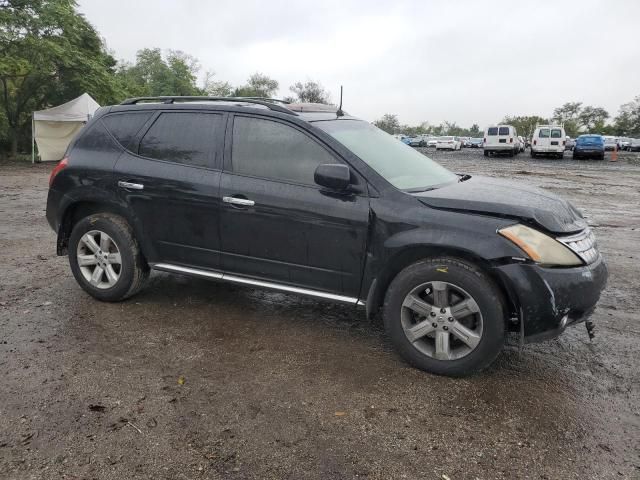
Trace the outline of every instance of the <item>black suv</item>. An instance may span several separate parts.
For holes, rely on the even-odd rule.
[[[52,171],[46,217],[57,234],[57,254],[68,254],[72,272],[81,287],[98,300],[120,301],[140,291],[152,269],[292,292],[365,307],[369,318],[381,309],[386,331],[402,356],[416,367],[439,374],[465,375],[488,366],[498,355],[510,330],[520,335],[521,341],[537,341],[559,335],[567,326],[584,320],[591,314],[607,280],[607,269],[584,218],[570,203],[546,191],[507,181],[453,173],[366,122],[350,116],[333,107],[239,98],[160,97],[127,100],[120,105],[101,108],[71,144],[65,157]]]

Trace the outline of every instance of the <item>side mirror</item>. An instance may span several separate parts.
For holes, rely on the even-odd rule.
[[[342,191],[347,189],[351,182],[351,173],[348,166],[340,164],[321,164],[316,169],[314,175],[314,180],[316,184],[334,190]]]

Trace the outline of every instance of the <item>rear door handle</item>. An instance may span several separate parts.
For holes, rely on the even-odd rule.
[[[144,185],[142,184],[123,181],[118,181],[118,186],[125,189],[130,190],[142,190],[144,189]]]
[[[255,201],[244,198],[226,196],[222,198],[223,202],[228,203],[233,205],[244,206],[255,206]]]

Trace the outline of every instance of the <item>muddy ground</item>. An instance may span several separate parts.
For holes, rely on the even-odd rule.
[[[610,282],[593,317],[598,325],[596,340],[589,342],[583,326],[570,329],[559,339],[542,344],[508,348],[489,371],[468,379],[441,378],[410,368],[394,353],[379,324],[365,322],[362,311],[306,298],[156,273],[149,288],[125,303],[107,304],[93,300],[76,285],[65,258],[55,257],[55,236],[43,218],[50,165],[0,164],[0,479],[187,479],[210,478],[253,479],[358,478],[481,479],[506,478],[555,479],[640,478],[640,253],[640,154],[622,154],[617,163],[531,160],[527,154],[514,158],[484,158],[480,149],[458,152],[428,153],[454,171],[513,178],[533,183],[568,197],[587,214],[610,268]]]

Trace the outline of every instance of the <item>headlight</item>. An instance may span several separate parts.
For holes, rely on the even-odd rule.
[[[524,251],[532,260],[543,265],[560,266],[576,266],[584,264],[579,257],[564,245],[551,237],[536,230],[520,224],[517,224],[500,230],[499,229],[498,233],[511,241]]]

